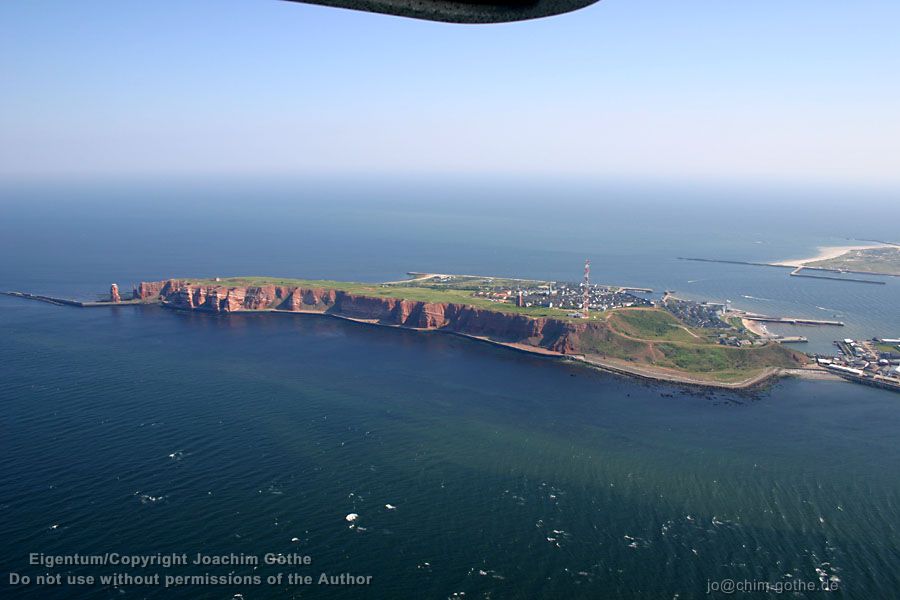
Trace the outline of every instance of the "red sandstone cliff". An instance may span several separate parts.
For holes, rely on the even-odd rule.
[[[423,329],[442,329],[473,336],[483,337],[502,342],[525,344],[563,353],[579,353],[579,335],[591,327],[603,327],[599,324],[571,322],[548,318],[534,318],[519,314],[499,312],[457,303],[437,303],[366,296],[333,289],[289,287],[285,286],[231,287],[216,285],[199,285],[177,280],[159,282],[142,282],[135,292],[137,298],[150,299],[158,296],[164,304],[174,308],[222,313],[244,310],[276,309],[290,311],[314,311],[389,325]]]
[[[141,282],[138,287],[133,291],[133,299],[150,299],[159,296],[164,296],[184,283],[182,281],[170,279],[166,281],[150,282]]]

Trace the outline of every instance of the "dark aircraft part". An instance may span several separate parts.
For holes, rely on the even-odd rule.
[[[457,23],[500,23],[540,18],[570,12],[592,4],[599,0],[470,0],[466,1],[430,0],[288,0],[290,1],[393,15],[427,20]]]

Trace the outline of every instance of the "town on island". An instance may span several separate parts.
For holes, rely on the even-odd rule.
[[[652,289],[591,283],[589,261],[585,261],[583,281],[573,283],[472,275],[410,272],[408,279],[379,283],[364,283],[258,277],[175,279],[137,284],[126,299],[113,283],[108,297],[86,302],[20,292],[3,292],[8,295],[71,306],[92,307],[158,304],[166,308],[222,314],[260,312],[323,315],[365,324],[450,333],[534,354],[577,362],[613,373],[692,386],[734,389],[750,389],[782,376],[845,380],[900,391],[900,339],[883,337],[866,340],[841,339],[834,342],[840,352],[832,356],[802,354],[791,346],[808,341],[803,337],[784,337],[768,332],[765,322],[841,327],[842,322],[762,315],[734,309],[729,304],[682,299],[669,290],[654,299]]]

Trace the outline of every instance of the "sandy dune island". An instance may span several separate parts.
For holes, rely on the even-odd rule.
[[[818,247],[819,254],[806,258],[792,259],[771,263],[774,265],[794,267],[800,267],[815,262],[833,259],[855,250],[864,250],[887,247],[883,244],[870,244],[866,245],[827,246]]]

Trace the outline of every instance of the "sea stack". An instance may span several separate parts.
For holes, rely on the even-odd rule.
[[[119,292],[118,287],[116,283],[112,283],[110,290],[110,301],[114,303],[120,303],[121,299]]]

